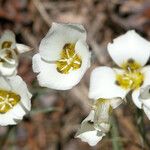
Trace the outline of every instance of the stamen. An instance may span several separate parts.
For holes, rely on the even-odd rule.
[[[143,83],[144,79],[144,75],[140,72],[141,65],[134,61],[135,60],[129,59],[127,62],[122,65],[122,68],[126,71],[122,74],[118,74],[116,77],[116,82],[118,86],[120,86],[125,89],[129,89],[131,90],[139,88]]]
[[[3,114],[7,112],[11,109],[16,105],[18,104],[21,99],[21,97],[15,93],[10,91],[2,90],[0,90],[0,113]]]
[[[62,52],[61,53],[61,59],[56,62],[57,67],[57,71],[63,74],[67,74],[74,70],[76,70],[80,68],[82,63],[82,61],[80,57],[80,56],[75,53],[75,44],[69,43],[67,43],[63,48]]]

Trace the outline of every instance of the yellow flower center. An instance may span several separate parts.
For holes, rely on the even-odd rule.
[[[12,44],[12,42],[10,41],[4,41],[2,44],[1,48],[3,49],[4,48],[10,48]]]
[[[67,43],[63,48],[63,50],[62,50],[60,55],[61,55],[60,61],[59,59],[56,63],[57,67],[57,71],[63,74],[67,74],[74,70],[76,70],[80,68],[82,64],[82,62],[81,58],[77,53],[76,55],[75,48],[75,44],[71,43]]]
[[[131,90],[139,88],[143,83],[144,77],[144,76],[140,71],[141,65],[136,62],[133,60],[131,59],[129,60],[125,63],[122,65],[122,68],[126,71],[122,74],[117,74],[116,79],[116,84],[120,86],[125,89],[129,89]]]
[[[21,97],[15,93],[10,91],[4,90],[0,90],[0,113],[3,114],[7,112],[11,109],[16,105],[17,105],[17,104],[21,99]]]

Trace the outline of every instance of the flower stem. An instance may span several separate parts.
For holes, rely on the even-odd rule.
[[[116,122],[115,117],[112,116],[111,119],[111,123],[112,127],[111,130],[111,134],[112,140],[113,150],[123,150],[123,146],[122,145],[121,140],[118,140],[119,134]]]
[[[138,129],[141,136],[142,142],[143,148],[145,143],[150,149],[150,144],[147,138],[145,132],[146,134],[145,130],[144,119],[144,115],[143,110],[137,108],[136,111],[136,121],[138,125]]]
[[[7,131],[3,137],[0,141],[0,150],[2,150],[8,138],[10,133],[15,126],[8,126],[8,130]]]

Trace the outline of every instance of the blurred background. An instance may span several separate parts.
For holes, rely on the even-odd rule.
[[[90,75],[91,71],[97,66],[103,65],[112,66],[113,64],[106,50],[107,44],[109,42],[114,38],[130,29],[134,29],[144,37],[150,40],[150,0],[0,0],[0,34],[2,34],[5,29],[10,29],[15,32],[17,42],[26,44],[34,48],[34,50],[20,57],[19,74],[26,82],[33,96],[32,101],[32,111],[16,126],[0,127],[0,150],[101,150],[150,150],[150,122],[144,114],[134,106],[129,96],[127,103],[122,105],[113,112],[112,127],[109,133],[96,146],[92,147],[78,139],[74,138],[76,131],[80,125],[81,121],[86,117],[90,110],[90,106],[91,102],[88,98],[88,91]],[[58,91],[39,87],[35,75],[32,70],[32,57],[38,50],[38,46],[41,40],[45,35],[50,27],[52,22],[67,22],[83,24],[88,32],[87,37],[87,41],[92,52],[92,64],[89,70],[88,70],[79,84],[71,90],[67,91]]]

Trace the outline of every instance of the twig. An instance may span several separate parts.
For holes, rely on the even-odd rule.
[[[43,19],[49,27],[50,25],[51,27],[51,22],[52,22],[49,16],[46,11],[44,5],[39,1],[41,0],[33,0],[33,2],[36,7],[40,13]]]
[[[48,107],[50,108],[41,109],[33,110],[28,114],[32,116],[33,115],[40,113],[46,113],[54,111],[61,111],[63,110],[57,107]]]

